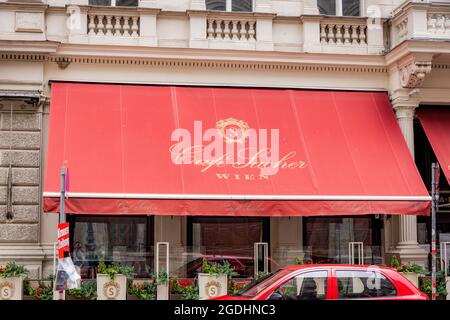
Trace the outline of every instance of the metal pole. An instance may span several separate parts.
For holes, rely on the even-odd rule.
[[[66,183],[66,167],[62,165],[60,173],[60,210],[59,223],[63,223],[66,222],[65,207],[65,203]]]
[[[432,191],[431,189],[432,197],[432,210],[431,221],[431,243],[432,265],[432,300],[436,300],[436,211],[439,201],[439,192],[438,188],[439,176],[439,163],[432,163]]]

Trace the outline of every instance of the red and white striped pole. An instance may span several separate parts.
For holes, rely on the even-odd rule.
[[[432,191],[431,189],[432,196],[432,200],[431,231],[431,243],[432,265],[432,300],[436,300],[436,213],[439,202],[439,163],[432,163]]]

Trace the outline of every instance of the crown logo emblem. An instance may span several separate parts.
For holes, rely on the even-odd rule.
[[[229,118],[224,120],[220,120],[216,122],[216,127],[219,131],[219,133],[226,142],[231,143],[242,143],[249,135],[249,126],[246,122],[232,118]]]

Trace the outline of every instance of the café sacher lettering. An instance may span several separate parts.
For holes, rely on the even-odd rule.
[[[216,121],[216,128],[209,128],[203,131],[202,121],[194,121],[193,132],[184,128],[175,129],[172,133],[171,138],[172,144],[169,149],[173,163],[177,165],[196,165],[201,168],[200,172],[204,173],[213,168],[222,168],[230,166],[236,169],[260,169],[260,175],[247,172],[237,172],[233,174],[217,173],[216,176],[220,179],[253,180],[257,179],[261,180],[277,173],[281,169],[293,170],[306,168],[307,162],[297,158],[297,151],[290,151],[280,155],[280,134],[279,129],[252,129],[246,122],[232,118]]]

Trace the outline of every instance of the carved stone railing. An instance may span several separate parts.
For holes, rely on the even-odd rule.
[[[450,3],[445,3],[441,2],[436,4],[431,2],[422,3],[412,2],[406,2],[394,11],[394,15],[390,22],[391,26],[391,33],[390,37],[391,43],[391,49],[406,40],[418,39],[423,40],[429,39],[450,40]]]
[[[208,43],[208,47],[212,48],[231,49],[243,49],[254,50],[258,39],[257,30],[257,26],[258,22],[256,17],[251,13],[208,13],[206,20],[206,36]]]
[[[338,51],[348,51],[349,53],[361,51],[361,53],[367,49],[368,43],[367,22],[367,18],[349,18],[345,17],[341,18],[332,17],[327,17],[320,21],[320,43],[324,52]]]
[[[140,17],[139,13],[136,9],[126,10],[122,10],[99,8],[93,8],[88,11],[87,16],[87,33],[90,43],[98,43],[131,44],[138,43],[140,35]]]
[[[446,14],[437,12],[427,12],[427,30],[429,34],[433,37],[439,37],[450,38],[450,12]]]

